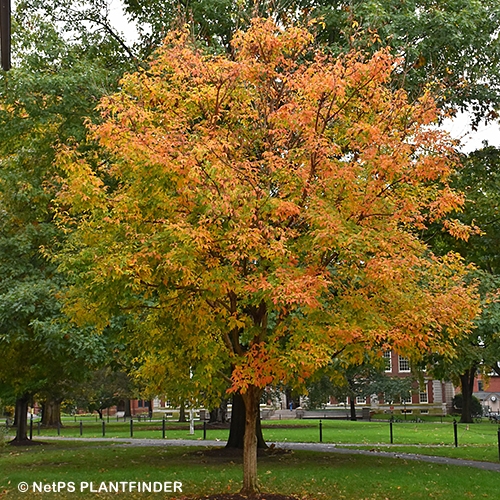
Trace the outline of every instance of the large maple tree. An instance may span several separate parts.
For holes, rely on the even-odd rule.
[[[391,89],[391,75],[400,67],[386,49],[369,56],[354,51],[336,59],[316,48],[310,31],[301,27],[280,28],[268,20],[254,20],[249,30],[234,37],[234,57],[204,55],[184,32],[171,33],[147,69],[123,77],[121,91],[101,101],[102,123],[90,128],[103,149],[95,158],[78,156],[73,150],[62,150],[59,160],[67,179],[58,199],[60,221],[72,230],[61,265],[74,281],[67,307],[79,321],[93,321],[103,326],[113,314],[129,312],[135,326],[131,338],[140,343],[152,379],[160,365],[163,378],[174,372],[191,390],[206,393],[226,377],[231,391],[242,394],[246,411],[243,492],[251,493],[258,489],[255,427],[263,388],[279,382],[299,385],[336,357],[354,364],[391,347],[408,356],[428,351],[446,353],[448,341],[469,328],[477,308],[473,289],[463,285],[464,268],[458,256],[435,257],[417,235],[429,223],[441,220],[462,204],[462,196],[448,187],[447,180],[454,166],[453,147],[446,135],[433,126],[437,116],[436,104],[428,93],[412,104],[404,91]],[[466,236],[466,228],[447,220],[445,229]],[[163,364],[158,362],[158,353],[165,353]]]

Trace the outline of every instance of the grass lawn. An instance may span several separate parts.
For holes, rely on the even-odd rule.
[[[183,495],[207,494],[224,491],[235,492],[241,487],[241,458],[206,455],[203,448],[153,447],[148,448],[106,443],[52,442],[46,445],[19,448],[7,447],[0,448],[0,499],[67,498],[95,499],[100,498],[116,498],[117,494],[78,493],[80,482],[92,482],[96,485],[103,481],[181,481],[183,486]],[[413,500],[433,498],[450,500],[498,498],[499,473],[464,467],[440,465],[371,456],[358,456],[301,452],[262,457],[259,461],[261,483],[265,491],[296,495],[307,500],[317,499],[334,500],[340,499],[359,500],[366,499]],[[39,493],[31,491],[33,482],[48,484],[59,482],[75,482],[77,493]],[[178,498],[179,494],[149,493],[120,493],[124,498]],[[19,493],[17,487],[22,480],[31,485],[28,493]]]
[[[458,448],[454,448],[454,432],[452,420],[448,419],[444,421],[419,423],[405,422],[393,424],[393,443],[396,450],[432,455],[441,455],[457,458],[492,461],[498,461],[498,427],[488,422],[477,424],[457,424]],[[361,421],[355,422],[340,420],[321,420],[322,442],[342,445],[355,444],[361,447],[366,446],[370,449],[379,447],[381,449],[390,444],[390,423],[385,421],[365,422]],[[319,420],[297,420],[267,421],[263,422],[263,431],[266,441],[279,443],[294,442],[320,442]],[[203,427],[198,421],[194,435],[189,434],[189,425],[171,421],[166,423],[166,439],[188,439],[199,440],[203,438]],[[161,421],[145,422],[133,422],[133,437],[162,439],[163,433]],[[105,421],[105,437],[130,438],[130,422]],[[82,437],[103,437],[102,422],[96,422],[95,418],[82,419]],[[80,437],[80,420],[68,419],[60,431],[62,437]],[[212,428],[208,425],[205,438],[213,440],[218,439],[225,443],[228,436],[228,429]],[[41,429],[40,438],[44,436],[57,436],[57,429]],[[38,439],[38,428],[36,423],[33,430],[34,439]]]

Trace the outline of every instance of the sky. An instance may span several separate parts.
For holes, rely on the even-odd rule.
[[[118,30],[124,34],[127,40],[132,42],[137,40],[137,32],[133,24],[127,18],[124,12],[123,7],[121,0],[109,0],[110,10],[110,14],[115,26]]]
[[[443,127],[447,130],[454,139],[459,139],[462,144],[461,149],[465,154],[483,147],[483,141],[487,141],[490,146],[500,147],[500,123],[498,120],[487,125],[480,124],[477,131],[472,130],[470,123],[470,117],[465,113],[460,113],[452,120],[448,119],[443,123]]]

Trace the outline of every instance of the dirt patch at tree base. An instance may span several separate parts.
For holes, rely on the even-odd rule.
[[[274,494],[261,493],[254,495],[250,496],[246,496],[238,493],[234,494],[228,494],[223,493],[219,494],[215,494],[207,496],[199,497],[186,497],[179,500],[299,500],[297,497],[278,494],[272,493]]]
[[[8,442],[7,444],[11,446],[23,446],[21,447],[30,446],[35,446],[45,444],[47,444],[39,441],[35,441],[28,439],[24,440],[13,440]]]
[[[206,457],[217,458],[242,459],[243,455],[243,450],[238,448],[217,447],[207,449],[194,451],[193,454]],[[293,454],[292,450],[277,447],[273,444],[266,448],[259,448],[257,451],[258,456],[261,457],[279,456],[287,454]]]

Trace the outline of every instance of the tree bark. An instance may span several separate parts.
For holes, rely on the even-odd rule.
[[[186,413],[184,403],[182,403],[180,407],[179,416],[178,422],[187,422]]]
[[[124,416],[125,420],[126,418],[130,418],[132,417],[131,410],[131,403],[130,399],[127,399],[125,402]]]
[[[257,447],[256,426],[258,419],[260,398],[262,390],[254,386],[249,386],[246,391],[242,395],[245,406],[245,427],[243,457],[243,486],[241,492],[242,495],[251,496],[259,491],[257,467]]]
[[[41,424],[46,427],[57,427],[58,425],[62,425],[61,418],[61,400],[55,399],[48,399],[42,403],[42,417]]]
[[[226,448],[244,449],[244,438],[246,426],[246,415],[245,404],[242,395],[234,392],[232,400],[232,406],[230,428],[228,440],[226,444]],[[256,431],[257,445],[258,449],[265,449],[268,447],[263,437],[260,416],[260,412],[258,412],[256,427]]]
[[[355,398],[356,397],[351,397],[349,398],[350,402],[350,420],[353,421],[357,421],[356,413]]]
[[[474,367],[463,373],[460,377],[462,393],[462,407],[460,423],[473,423],[472,412],[472,400],[474,380],[476,372],[476,368]]]
[[[227,409],[227,399],[223,399],[221,402],[220,406],[210,411],[210,418],[209,423],[225,423],[226,421]]]
[[[16,435],[14,439],[11,443],[16,444],[29,441],[27,434],[28,428],[27,417],[29,398],[26,394],[16,399],[15,413],[16,431]]]

